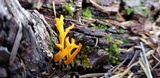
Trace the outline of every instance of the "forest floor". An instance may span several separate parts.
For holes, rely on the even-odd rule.
[[[159,73],[160,69],[159,70],[160,64],[160,43],[159,39],[160,31],[160,4],[159,0],[46,0],[32,1],[32,3],[25,2],[22,0],[20,0],[21,5],[27,10],[38,10],[45,18],[51,27],[58,39],[58,35],[59,33],[56,27],[55,23],[55,18],[59,18],[62,14],[64,17],[64,28],[68,27],[72,24],[74,24],[74,28],[70,31],[67,36],[75,39],[76,44],[81,43],[82,45],[81,51],[77,55],[69,65],[65,65],[62,60],[57,62],[52,61],[52,72],[49,72],[47,77],[55,77],[64,78],[68,77],[77,78],[158,78],[160,77]],[[51,38],[50,50],[53,52],[54,56],[59,50],[54,44],[60,42]]]

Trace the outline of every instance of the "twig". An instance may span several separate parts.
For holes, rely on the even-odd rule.
[[[22,65],[23,69],[22,75],[23,74],[23,78],[26,78],[26,66],[24,62],[21,58],[19,54],[17,54],[18,57]],[[25,73],[23,73],[23,72],[24,72]]]
[[[150,42],[149,42],[143,38],[139,38],[140,40],[153,49],[155,49],[156,46],[157,48],[157,46],[153,44]]]
[[[120,78],[124,78],[122,77],[127,74],[133,66],[139,65],[138,64],[138,62],[136,62],[134,63],[123,72],[120,76]]]
[[[83,78],[94,77],[102,76],[106,73],[95,73],[91,74],[87,74],[79,76],[79,78]]]
[[[12,48],[11,55],[9,59],[9,64],[11,65],[14,61],[16,57],[17,52],[20,44],[20,41],[22,37],[22,25],[19,21],[19,25],[18,23],[19,27],[18,32],[16,36],[14,44]]]
[[[98,40],[100,39],[96,38],[96,42],[94,47],[96,47],[98,43]]]
[[[138,52],[136,51],[132,59],[128,65],[126,66],[128,67],[132,64],[138,54]]]
[[[148,78],[149,78],[149,75],[144,62],[142,59],[138,61],[140,65],[145,73],[147,77]]]
[[[113,73],[121,66],[123,65],[128,58],[128,54],[124,61],[117,66],[112,72]]]
[[[111,76],[111,71],[114,69],[113,68],[109,69],[104,75],[103,78],[109,78],[110,74]]]
[[[149,77],[149,78],[153,78],[151,72],[150,67],[149,69],[149,64],[146,56],[144,47],[142,42],[140,42],[141,48],[142,46],[142,51],[145,63],[146,66],[148,71]]]
[[[93,0],[89,0],[90,3],[98,9],[102,11],[103,12],[108,14],[107,10],[106,12],[104,8],[105,7],[103,7],[99,5],[95,2]]]
[[[54,15],[56,18],[56,14],[55,3],[56,2],[52,1],[53,9]]]
[[[134,73],[132,73],[126,78],[133,78],[132,75],[133,77]]]
[[[139,64],[140,63],[136,62],[134,63],[129,67],[121,74],[119,78],[123,78],[123,76],[127,74],[132,67]],[[147,52],[146,55],[147,56],[148,56],[154,53],[155,50],[151,50]],[[141,58],[140,57],[140,59],[141,59]]]
[[[118,15],[122,20],[123,23],[125,21],[123,17],[121,16],[119,12],[118,11]]]
[[[52,67],[53,71],[48,77],[48,78],[52,78],[52,77],[55,73],[56,71],[54,67],[53,69]]]
[[[119,73],[117,74],[110,77],[111,78],[118,78],[124,73]]]
[[[160,63],[160,61],[157,57],[152,54],[153,58],[157,60],[158,62],[152,69],[156,68]]]

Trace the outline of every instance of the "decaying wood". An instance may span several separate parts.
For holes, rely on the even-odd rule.
[[[119,4],[118,1],[115,5],[114,3],[114,7],[105,7],[98,4],[93,0],[89,0],[90,3],[102,12],[107,13],[105,14],[109,14],[111,12],[116,12],[117,13],[119,8]]]
[[[0,40],[0,49],[1,47],[0,56],[0,63],[4,63],[5,60],[5,64],[1,64],[0,67],[6,71],[6,69],[9,69],[8,73],[10,73],[9,75],[5,73],[5,75],[0,76],[3,77],[8,77],[12,75],[14,77],[21,77],[34,76],[38,77],[40,74],[40,69],[44,68],[49,62],[52,58],[53,56],[51,52],[48,48],[49,48],[50,40],[50,33],[54,38],[54,34],[52,32],[50,27],[44,19],[44,17],[36,11],[28,11],[21,7],[21,6],[18,1],[19,0],[0,0],[1,5],[0,6]],[[3,56],[4,54],[8,56],[9,54],[9,57],[7,58],[3,58]],[[47,58],[50,60],[45,60],[45,58]],[[21,69],[23,69],[23,71],[19,72]],[[24,75],[19,75],[19,74],[23,74]]]

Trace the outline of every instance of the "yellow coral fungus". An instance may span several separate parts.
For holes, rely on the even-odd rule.
[[[54,19],[56,20],[56,26],[59,32],[59,42],[61,43],[55,45],[60,49],[58,53],[54,56],[54,61],[56,62],[62,59],[66,56],[66,60],[63,62],[66,64],[70,64],[74,58],[78,53],[80,50],[82,46],[79,42],[79,45],[77,45],[76,46],[75,41],[72,37],[71,42],[70,44],[69,39],[69,37],[68,37],[65,39],[66,36],[70,30],[74,28],[74,24],[71,24],[73,25],[67,28],[66,29],[64,32],[64,26],[63,28],[64,22],[63,23],[64,18],[62,14],[60,17],[60,19],[58,18]],[[74,52],[72,52],[74,50],[72,49],[75,49]],[[72,53],[71,55],[71,51]]]

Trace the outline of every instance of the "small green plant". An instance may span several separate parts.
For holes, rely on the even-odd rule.
[[[82,65],[84,69],[91,68],[92,67],[90,63],[90,61],[88,57],[88,55],[84,54],[78,54],[76,58],[75,58],[71,64],[72,68],[73,67],[77,64],[81,64]]]
[[[127,15],[131,15],[130,14],[135,12],[135,9],[133,8],[127,8],[126,13],[127,11]]]
[[[82,66],[85,68],[83,69],[90,68],[92,67],[90,63],[90,61],[88,57],[88,55],[84,55],[80,58],[84,58],[82,60]]]
[[[116,64],[118,63],[118,60],[120,53],[119,49],[116,43],[113,43],[109,48],[109,58],[111,62],[111,63]]]
[[[52,8],[52,5],[50,4],[46,4],[46,7],[50,9]]]
[[[90,7],[85,7],[87,8],[83,9],[83,17],[90,18],[92,17],[91,10],[90,12]]]
[[[51,35],[49,39],[49,43],[48,47],[51,51],[52,52],[54,53],[52,54],[56,54],[58,52],[54,51],[56,52],[53,52],[55,49],[57,49],[57,47],[52,45],[56,45],[55,44],[53,40],[53,37]]]
[[[81,40],[83,36],[84,35],[78,35],[77,38]]]
[[[124,42],[119,39],[117,39],[113,42],[117,44],[122,44]]]
[[[121,28],[119,28],[119,33],[123,34],[124,32],[124,28],[119,27]]]
[[[88,68],[92,68],[90,61],[90,58],[89,60],[88,55],[84,54],[78,54],[77,56],[73,61],[73,63],[72,61],[70,65],[67,65],[67,71],[70,71],[72,67],[75,67],[77,63],[78,64],[82,65],[82,66],[84,69],[85,70]]]
[[[75,13],[75,8],[74,8],[72,3],[68,3],[63,6],[63,11],[66,12],[67,12],[71,15],[73,15],[74,11]]]
[[[141,13],[146,15],[147,14],[149,13],[149,9],[147,8],[141,8]]]
[[[107,29],[107,26],[102,24],[98,24],[99,29],[105,29],[103,30]]]
[[[82,53],[85,54],[91,53],[90,52],[91,48],[89,47],[91,46],[84,46],[82,49]]]
[[[116,40],[112,41],[114,40],[110,38],[112,37],[108,36],[105,38],[109,40],[111,45],[110,46],[108,49],[104,48],[107,50],[104,50],[109,52],[109,61],[110,59],[111,63],[116,64],[118,63],[118,59],[120,54],[120,51],[118,45],[119,44],[124,43],[120,40]]]
[[[53,39],[52,36],[50,36],[49,41],[49,49],[53,50],[53,47],[54,43],[52,39]]]
[[[73,62],[71,64],[72,68],[73,67],[77,64],[81,64],[82,65],[84,69],[91,68],[92,67],[90,61],[90,59],[88,57],[88,53],[92,52],[90,46],[84,46],[81,51],[83,51],[81,53],[76,56],[76,58],[74,58]]]
[[[35,2],[33,5],[34,10],[37,6],[37,4]]]
[[[126,11],[128,16],[129,15],[132,13],[136,12],[140,12],[142,14],[147,15],[149,13],[149,9],[141,6],[140,5],[138,6],[126,8],[128,9]]]
[[[105,39],[108,41],[112,41],[112,37],[110,36],[105,36]]]
[[[93,26],[94,31],[95,30],[102,29],[106,30],[107,28],[107,26],[102,24],[98,24],[97,26]]]
[[[127,39],[125,39],[124,38],[123,43],[130,43],[131,41]]]
[[[109,50],[109,48],[104,48],[104,51],[108,52]]]

